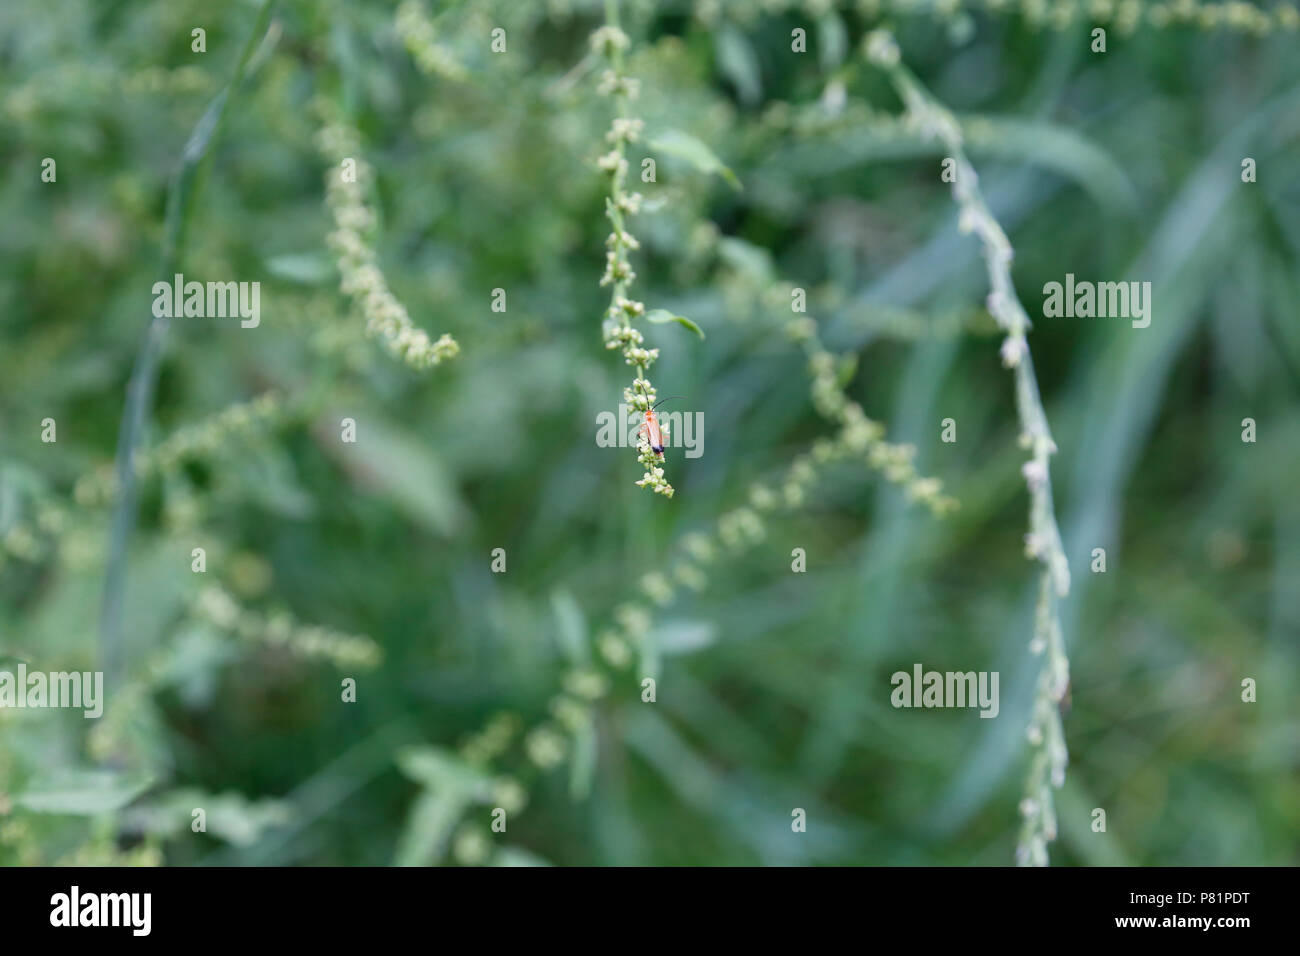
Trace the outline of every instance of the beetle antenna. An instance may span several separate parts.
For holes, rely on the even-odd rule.
[[[686,396],[669,396],[663,399],[662,399],[653,406],[652,405],[652,409],[657,409],[660,404],[669,400],[674,399],[684,399]]]

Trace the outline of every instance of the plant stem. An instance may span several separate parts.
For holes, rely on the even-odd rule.
[[[1005,232],[990,212],[978,184],[978,176],[964,152],[961,125],[901,63],[897,44],[886,31],[876,31],[866,39],[867,56],[889,76],[906,108],[906,120],[920,132],[941,141],[955,159],[954,196],[961,209],[959,228],[976,234],[982,243],[991,289],[986,306],[1006,335],[1001,350],[1003,364],[1014,371],[1021,445],[1032,453],[1022,470],[1030,495],[1029,533],[1025,537],[1025,554],[1043,565],[1030,650],[1036,655],[1047,653],[1039,676],[1027,736],[1034,751],[1020,809],[1024,820],[1016,854],[1019,864],[1047,865],[1047,844],[1055,838],[1057,829],[1052,790],[1063,785],[1068,761],[1060,710],[1069,684],[1069,669],[1062,638],[1059,602],[1069,593],[1070,573],[1055,515],[1050,477],[1050,456],[1056,451],[1040,396],[1026,335],[1030,320],[1014,289],[1010,268],[1014,253]]]
[[[151,405],[160,359],[171,320],[155,316],[148,326],[129,381],[126,404],[119,431],[115,468],[118,497],[112,520],[100,620],[101,664],[110,683],[120,676],[122,665],[122,609],[128,567],[127,547],[136,516],[135,456]],[[231,80],[206,109],[191,133],[169,187],[160,276],[170,283],[183,254],[196,196],[202,189],[211,161],[209,149],[223,127],[229,102],[238,91],[255,50],[267,30],[275,0],[264,0],[253,28],[247,38]]]

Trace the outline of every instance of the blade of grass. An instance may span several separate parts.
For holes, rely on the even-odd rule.
[[[118,494],[111,526],[100,620],[101,665],[110,684],[120,675],[122,610],[127,571],[127,545],[134,525],[136,500],[134,460],[151,403],[160,357],[171,320],[155,316],[148,326],[128,384],[127,399],[120,427],[115,466]],[[169,188],[160,276],[170,282],[184,250],[190,220],[211,163],[210,146],[218,137],[226,119],[228,104],[243,82],[252,57],[267,30],[275,0],[264,0],[253,28],[247,38],[231,80],[214,99],[199,120],[186,143]]]

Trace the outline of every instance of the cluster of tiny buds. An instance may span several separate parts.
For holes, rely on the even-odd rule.
[[[613,121],[610,129],[605,136],[610,143],[633,143],[639,139],[644,130],[644,121],[639,118],[632,118],[616,117]]]
[[[662,572],[655,571],[645,574],[641,580],[641,589],[651,601],[661,606],[667,606],[673,598],[673,588],[667,576]]]
[[[813,404],[820,414],[842,427],[835,441],[824,440],[814,445],[811,458],[818,463],[826,463],[843,454],[865,455],[869,465],[892,483],[902,486],[909,499],[924,505],[934,514],[943,515],[957,506],[956,500],[942,493],[942,483],[937,479],[919,476],[913,463],[915,448],[884,442],[885,426],[867,417],[860,405],[848,399],[841,381],[841,369],[853,370],[848,357],[839,360],[822,346],[817,335],[817,323],[811,316],[800,314],[786,321],[785,330],[792,339],[802,344],[807,354]],[[813,474],[806,455],[796,460],[782,492],[784,501],[790,508],[802,504]]]
[[[486,765],[504,753],[520,729],[521,722],[517,716],[507,713],[500,713],[493,716],[482,729],[465,740],[459,749],[462,757],[467,761],[477,766]]]
[[[817,334],[817,323],[811,316],[801,315],[788,321],[786,325],[786,332],[791,339],[796,342],[803,342],[811,340]]]
[[[631,41],[626,33],[616,26],[612,25],[603,25],[595,30],[592,34],[589,41],[592,52],[605,58],[612,58],[618,53],[627,49]]]
[[[60,95],[60,91],[73,88],[90,95],[111,95],[119,92],[129,94],[154,94],[159,93],[182,94],[207,91],[213,84],[213,77],[203,68],[188,65],[175,68],[149,67],[133,72],[124,72],[79,63],[57,67],[52,82],[50,74],[42,74],[41,78],[10,90],[0,101],[0,113],[18,122],[38,120],[47,101]]]
[[[549,769],[559,764],[565,757],[567,750],[567,740],[559,732],[544,724],[530,732],[525,739],[525,749],[529,758],[534,764],[543,769]]]
[[[437,42],[435,27],[427,16],[419,0],[405,0],[397,9],[394,23],[395,31],[422,73],[454,81],[463,81],[468,75],[468,71],[454,56],[448,48]]]
[[[1004,340],[1000,349],[1000,355],[1004,367],[1014,369],[1019,365],[1027,351],[1027,344],[1022,332],[1012,332]]]
[[[603,171],[612,175],[621,176],[625,175],[628,169],[628,163],[622,152],[616,149],[600,156],[597,160],[598,167]]]
[[[761,517],[751,508],[743,506],[723,514],[718,521],[718,536],[723,545],[733,550],[760,542],[767,534]]]
[[[230,406],[207,421],[181,428],[151,451],[137,454],[133,461],[134,473],[141,478],[157,473],[166,474],[175,472],[184,462],[219,452],[231,438],[253,431],[270,423],[284,413],[285,407],[278,394],[268,392],[250,401]],[[117,478],[111,467],[105,466],[80,478],[74,486],[73,497],[77,504],[84,507],[105,506],[111,502],[117,491]]]
[[[228,592],[216,585],[205,588],[199,595],[195,607],[197,614],[219,628],[236,634],[242,639],[284,647],[305,657],[326,659],[340,667],[375,667],[380,661],[383,653],[370,637],[347,634],[323,627],[299,624],[286,613],[280,612],[267,616],[240,607]]]
[[[1036,560],[1045,557],[1048,552],[1048,546],[1042,534],[1035,532],[1029,532],[1024,535],[1024,550],[1026,557],[1032,560]]]
[[[634,100],[639,96],[640,88],[639,80],[617,73],[612,70],[606,70],[602,74],[598,87],[598,93],[603,96],[611,96]]]
[[[834,356],[819,347],[813,350],[809,358],[809,370],[812,380],[811,392],[814,406],[820,414],[832,420],[839,419],[847,404],[847,399],[839,383]]]
[[[624,229],[620,224],[616,223],[614,228],[606,240],[606,244],[611,250],[619,247],[633,252],[641,247],[637,238]],[[610,201],[609,208],[622,213],[634,214],[639,208],[640,194],[630,194],[637,198],[635,203],[631,203],[631,198],[625,194],[619,202]]]
[[[649,380],[641,378],[635,378],[631,387],[625,388],[623,393],[624,403],[633,409],[639,411],[646,411],[654,406],[657,394]]]
[[[900,60],[900,53],[897,43],[890,32],[878,29],[871,32],[866,36],[863,42],[864,51],[869,61],[875,65],[887,69],[896,66]]]
[[[596,701],[606,696],[609,690],[608,680],[597,670],[585,668],[572,671],[564,679],[564,685],[566,692],[578,698],[588,701]]]
[[[629,319],[642,316],[645,312],[644,304],[638,301],[628,299],[622,296],[616,296],[609,312],[611,318]]]
[[[648,488],[656,493],[671,498],[674,494],[674,488],[664,477],[664,469],[657,464],[659,458],[645,441],[638,442],[639,461],[647,467],[642,479],[634,483],[640,487]]]
[[[524,747],[527,758],[541,770],[551,769],[561,763],[568,755],[571,737],[590,725],[592,705],[608,695],[610,688],[609,678],[597,668],[589,665],[571,669],[564,677],[562,691],[554,696],[549,703],[550,718],[537,726],[525,736]],[[638,644],[650,626],[649,613],[643,606],[626,603],[615,610],[616,627],[601,631],[596,640],[596,648],[602,659],[615,669],[624,670],[631,664],[634,646]]]
[[[611,667],[622,670],[631,664],[632,657],[632,651],[628,642],[620,635],[613,631],[605,631],[597,640],[597,649],[601,656]]]
[[[435,341],[413,323],[405,307],[391,292],[377,262],[376,254],[363,235],[375,222],[374,212],[365,204],[363,185],[373,175],[369,165],[357,156],[357,138],[354,131],[339,123],[328,123],[318,132],[317,143],[325,157],[337,165],[328,173],[326,199],[336,227],[326,241],[335,254],[341,278],[340,289],[358,307],[366,321],[366,334],[383,339],[391,354],[416,369],[431,368],[459,353],[459,344],[447,333]],[[341,167],[348,162],[353,174],[345,177]]]
[[[646,349],[638,347],[628,347],[623,352],[626,364],[641,368],[648,368],[659,356],[659,349]]]
[[[643,199],[642,195],[638,192],[620,192],[613,202],[615,206],[622,214],[633,215],[639,213]],[[618,237],[618,242],[633,250],[639,248],[639,242],[630,234],[623,232]]]
[[[629,284],[635,280],[636,274],[625,254],[626,244],[621,242],[607,252],[606,257],[606,269],[600,281],[601,287],[613,284],[621,286]]]
[[[640,345],[643,341],[643,334],[638,330],[629,326],[625,327],[619,326],[609,330],[606,335],[606,349],[625,348]]]
[[[767,534],[762,514],[772,511],[783,503],[794,508],[802,502],[805,489],[814,481],[817,473],[813,461],[802,455],[789,468],[780,492],[758,482],[751,486],[748,503],[721,514],[716,522],[715,536],[697,532],[686,535],[681,541],[685,556],[674,561],[668,570],[649,572],[640,581],[641,591],[649,601],[658,606],[668,606],[675,598],[679,586],[698,592],[707,585],[707,576],[701,565],[708,565],[717,558],[720,548],[735,551],[761,542]],[[614,666],[622,668],[630,657],[630,647],[649,626],[649,613],[636,605],[625,605],[616,615],[624,633],[606,631],[601,639],[602,656]],[[847,451],[841,443],[827,442],[825,447],[833,450],[826,458],[843,456]]]

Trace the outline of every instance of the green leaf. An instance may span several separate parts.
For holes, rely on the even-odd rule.
[[[842,18],[836,12],[829,12],[817,21],[817,40],[819,61],[822,69],[828,71],[836,67],[844,60],[848,47],[848,36]]]
[[[719,30],[716,36],[716,53],[718,68],[733,84],[741,101],[748,105],[756,104],[762,97],[761,69],[757,57],[749,40],[740,30],[728,25]]]
[[[500,849],[493,858],[492,865],[502,867],[548,867],[552,865],[549,861],[528,851],[519,848],[506,846]]]
[[[570,771],[570,797],[577,802],[583,800],[590,794],[596,765],[597,752],[597,743],[594,719],[589,716],[586,721],[573,731],[573,751]]]
[[[468,520],[469,515],[442,458],[432,446],[398,427],[372,414],[358,419],[358,439],[356,443],[340,443],[339,453],[346,458],[357,480],[383,495],[411,518],[434,533],[451,536]]]
[[[718,637],[716,627],[711,623],[695,620],[669,620],[655,627],[653,631],[654,641],[661,653],[666,656],[688,654],[703,650],[713,645]]]
[[[240,656],[237,648],[206,622],[192,622],[181,627],[175,634],[171,648],[161,659],[162,672],[158,684],[175,686],[179,697],[186,706],[196,710],[210,706],[218,689],[221,668]]]
[[[676,322],[694,332],[702,339],[706,337],[704,331],[693,321],[686,317],[674,314],[668,310],[656,309],[646,314],[646,320],[654,324],[663,324],[669,322]]]
[[[1023,120],[1014,118],[978,117],[963,118],[962,124],[972,154],[1036,163],[1074,181],[1092,195],[1099,205],[1131,213],[1138,208],[1137,190],[1125,167],[1108,151],[1092,139],[1073,129],[1033,119]]]
[[[1083,187],[1103,206],[1131,212],[1137,206],[1136,190],[1126,170],[1111,154],[1089,138],[1072,129],[1042,121],[978,115],[959,116],[969,155],[977,167],[985,158],[1032,163],[1054,171]],[[947,147],[937,140],[908,127],[896,118],[875,119],[856,128],[810,142],[800,142],[770,154],[754,176],[800,182],[808,177],[836,175],[874,161],[947,156]]]
[[[467,807],[467,802],[463,796],[453,791],[434,792],[426,791],[419,796],[412,807],[405,829],[398,840],[395,855],[395,864],[399,866],[424,866],[436,864],[440,861],[452,831]]]
[[[664,132],[648,143],[652,150],[687,161],[698,171],[707,175],[716,174],[720,175],[738,191],[741,187],[740,182],[733,172],[723,164],[710,147],[697,138],[680,130],[672,129]]]
[[[566,589],[553,592],[551,596],[551,605],[556,619],[559,642],[566,657],[571,664],[582,665],[589,661],[589,647],[587,626],[585,618],[578,603],[571,592]]]
[[[240,454],[240,469],[227,479],[249,500],[253,501],[274,515],[297,520],[309,520],[317,513],[317,500],[301,485],[291,457],[283,447],[262,444],[245,447]]]
[[[162,275],[169,277],[184,248],[188,223],[194,207],[194,198],[202,186],[212,159],[209,146],[217,138],[224,125],[230,101],[243,84],[250,60],[267,33],[275,0],[264,0],[252,30],[247,36],[231,80],[213,99],[193,129],[183,149],[181,163],[175,173],[169,190],[165,212],[166,226]]]
[[[660,669],[662,656],[658,641],[658,630],[652,629],[644,635],[639,644],[639,674],[642,679],[649,678],[657,681],[660,675]]]
[[[152,784],[152,778],[142,774],[126,774],[108,770],[62,770],[33,781],[29,787],[13,800],[15,805],[34,812],[43,813],[91,816],[115,811],[127,805]]]
[[[129,828],[172,839],[191,830],[193,808],[203,808],[206,813],[207,833],[235,846],[251,846],[266,832],[289,821],[294,809],[288,801],[271,798],[251,800],[234,791],[216,794],[193,788],[184,788],[168,792],[154,800],[142,803],[126,811],[125,819]]]
[[[490,790],[491,782],[489,776],[452,753],[441,748],[417,745],[403,748],[396,754],[396,761],[400,770],[407,776],[428,788],[456,792],[468,798],[485,796]]]
[[[776,281],[776,274],[771,254],[768,250],[742,239],[734,237],[722,237],[718,243],[719,257],[730,267],[750,277],[756,282],[762,284],[771,284]]]
[[[334,274],[334,267],[323,254],[310,252],[283,254],[270,257],[265,260],[266,269],[271,275],[304,285],[318,285],[330,280]]]
[[[42,473],[19,462],[7,462],[0,470],[0,484],[8,491],[16,491],[23,495],[35,495],[47,492],[49,485],[48,480]],[[0,513],[0,521],[4,521],[9,515]],[[4,505],[11,508],[13,503],[6,499]]]

